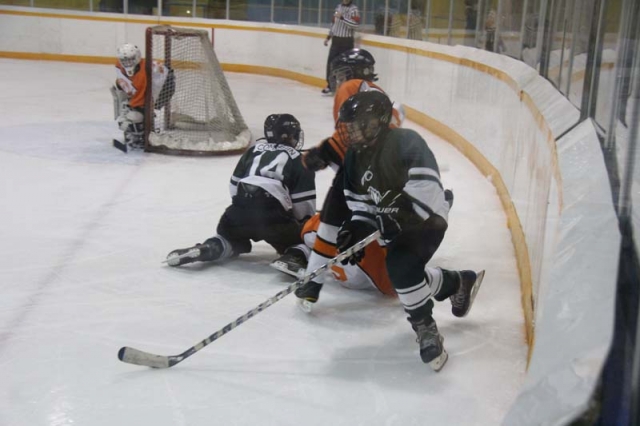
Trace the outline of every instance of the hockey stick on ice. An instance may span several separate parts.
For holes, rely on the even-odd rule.
[[[216,340],[291,293],[329,268],[354,254],[378,238],[380,234],[378,230],[344,252],[330,260],[325,264],[297,281],[237,319],[190,348],[178,355],[170,356],[166,356],[153,354],[129,347],[122,347],[118,352],[118,357],[122,362],[155,368],[168,368],[174,366]]]

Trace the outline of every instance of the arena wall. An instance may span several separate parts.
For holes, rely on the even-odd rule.
[[[364,34],[358,42],[375,56],[381,84],[394,99],[404,104],[409,118],[448,141],[461,151],[493,184],[506,212],[520,274],[523,310],[530,353],[527,381],[503,423],[508,424],[562,424],[582,411],[595,387],[612,338],[618,255],[620,239],[608,179],[594,125],[589,121],[579,123],[579,111],[549,83],[528,66],[511,58],[463,46],[447,46]],[[0,57],[39,60],[53,60],[112,64],[116,47],[127,41],[143,46],[146,27],[162,24],[211,30],[217,55],[225,70],[284,77],[320,87],[324,85],[326,50],[321,41],[326,35],[325,29],[259,23],[196,19],[176,19],[0,6]]]

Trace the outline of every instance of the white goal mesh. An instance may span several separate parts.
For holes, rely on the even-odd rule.
[[[250,143],[251,135],[240,113],[209,39],[207,31],[166,26],[154,26],[146,30],[146,64],[147,74],[153,77],[148,79],[146,105],[154,105],[154,108],[146,108],[146,150],[176,154],[201,155],[210,155],[242,152]]]

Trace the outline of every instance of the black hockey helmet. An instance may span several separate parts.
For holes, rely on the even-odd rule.
[[[393,109],[393,105],[387,95],[380,91],[376,90],[368,90],[370,91],[360,92],[347,99],[340,107],[337,128],[341,138],[344,143],[351,146],[358,145],[365,147],[372,145],[381,134],[388,129],[392,119]]]
[[[369,81],[377,81],[377,76],[374,72],[374,68],[375,60],[371,54],[367,50],[355,48],[345,52],[339,55],[331,62],[329,83],[331,90],[335,93],[339,86],[344,82],[353,79],[361,79]]]
[[[264,132],[266,140],[270,143],[279,144],[285,144],[297,150],[300,150],[304,144],[304,134],[299,121],[292,114],[271,114],[266,119],[264,125]]]

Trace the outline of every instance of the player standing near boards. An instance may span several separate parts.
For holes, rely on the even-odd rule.
[[[390,128],[393,106],[388,97],[380,91],[368,91],[355,94],[343,103],[339,113],[338,126],[342,140],[349,148],[344,159],[344,193],[351,216],[338,231],[337,242],[338,250],[343,251],[379,229],[387,248],[385,263],[393,286],[417,336],[422,361],[429,364],[435,371],[439,371],[447,361],[448,355],[443,345],[443,339],[432,316],[433,298],[440,301],[450,298],[453,316],[463,317],[468,314],[484,276],[484,271],[476,272],[470,270],[452,271],[439,268],[425,268],[438,248],[447,229],[450,203],[440,180],[439,168],[435,157],[424,139],[416,132],[410,129]],[[316,300],[321,287],[311,281],[295,293],[304,303]],[[348,260],[352,263],[362,260],[366,252],[362,249]]]

